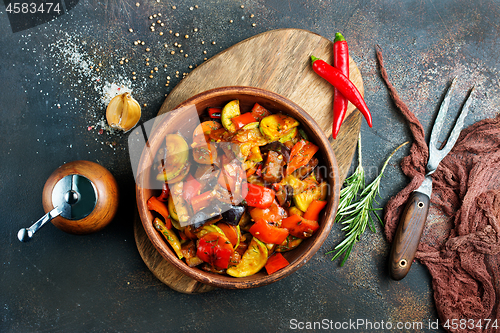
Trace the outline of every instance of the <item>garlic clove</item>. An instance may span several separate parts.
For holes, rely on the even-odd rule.
[[[115,96],[110,102],[107,107],[106,114],[106,118],[109,125],[113,128],[119,129],[126,132],[133,128],[137,124],[140,119],[141,115],[141,109],[139,104],[128,92],[123,94]]]

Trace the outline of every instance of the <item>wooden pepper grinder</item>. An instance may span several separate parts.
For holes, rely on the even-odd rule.
[[[115,215],[118,207],[118,187],[115,179],[107,169],[96,163],[88,161],[81,160],[64,164],[53,172],[45,184],[42,196],[42,203],[46,214],[29,228],[20,229],[18,233],[19,240],[23,242],[29,241],[35,232],[45,224],[50,221],[59,229],[72,234],[89,234],[100,230],[110,223]]]

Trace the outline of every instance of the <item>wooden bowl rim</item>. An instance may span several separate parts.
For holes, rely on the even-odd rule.
[[[197,94],[181,103],[173,110],[169,112],[154,126],[155,130],[148,139],[151,148],[155,147],[155,143],[164,137],[171,121],[182,112],[184,107],[196,104],[205,100],[228,95],[245,95],[261,97],[285,106],[297,112],[299,122],[315,133],[321,142],[315,142],[325,154],[323,157],[325,161],[330,161],[334,178],[328,183],[333,183],[333,193],[329,193],[330,199],[326,207],[324,219],[321,224],[321,232],[315,235],[311,245],[306,249],[288,266],[270,275],[265,275],[258,278],[254,275],[242,278],[236,278],[224,275],[206,272],[196,267],[192,268],[178,258],[161,236],[154,228],[148,217],[149,212],[146,203],[149,198],[145,198],[145,190],[138,186],[138,180],[136,184],[136,196],[141,222],[148,237],[156,249],[167,261],[186,275],[202,283],[226,289],[244,289],[264,286],[277,281],[291,274],[307,263],[321,247],[327,238],[333,225],[335,215],[338,207],[340,188],[338,167],[334,153],[330,143],[316,121],[302,108],[290,100],[276,93],[260,88],[245,86],[229,86],[211,89]],[[142,165],[150,160],[143,151],[139,165],[139,171]],[[285,115],[290,112],[284,110]]]

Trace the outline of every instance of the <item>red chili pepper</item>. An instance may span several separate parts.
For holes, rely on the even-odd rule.
[[[324,61],[313,56],[311,56],[313,70],[319,75],[339,90],[339,92],[351,102],[364,116],[369,126],[372,127],[372,116],[361,94],[353,83],[338,69],[329,65]]]
[[[338,69],[349,79],[349,58],[348,45],[345,39],[341,33],[336,33],[333,47],[334,59],[334,67]],[[333,116],[332,135],[335,140],[336,138],[346,114],[348,106],[348,99],[341,94],[337,88],[334,88]]]
[[[281,253],[277,252],[270,257],[269,257],[267,262],[265,266],[265,268],[268,274],[271,274],[289,265],[289,263],[285,257],[281,254]]]
[[[209,114],[210,118],[215,119],[220,119],[221,117],[221,112],[222,108],[215,107],[211,107],[207,109]]]
[[[258,121],[256,119],[251,112],[247,112],[233,118],[231,120],[236,127],[236,130],[238,130],[242,128],[244,126],[250,123]]]
[[[264,209],[270,207],[274,200],[275,194],[274,190],[258,185],[247,183],[248,190],[247,194],[245,198],[248,206],[260,208]]]

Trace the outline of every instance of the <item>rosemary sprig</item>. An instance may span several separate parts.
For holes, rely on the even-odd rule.
[[[339,222],[349,206],[350,206],[352,202],[357,196],[360,190],[364,189],[365,185],[365,173],[364,169],[362,165],[361,142],[361,133],[358,136],[358,164],[353,174],[344,181],[344,186],[341,190],[339,203],[337,213],[335,220],[336,223]]]
[[[409,142],[406,142],[397,147],[389,156],[385,161],[379,175],[367,186],[363,188],[364,182],[364,171],[358,171],[358,168],[362,170],[361,161],[361,145],[359,137],[358,139],[359,154],[358,167],[352,177],[358,172],[357,176],[353,178],[354,184],[346,182],[347,189],[344,193],[344,198],[342,198],[342,190],[340,202],[344,202],[342,209],[337,211],[336,221],[346,225],[342,230],[346,232],[346,238],[331,251],[326,253],[329,254],[337,251],[331,260],[335,260],[343,254],[344,256],[340,265],[343,266],[350,254],[354,245],[360,240],[360,236],[365,232],[367,226],[374,232],[376,232],[372,212],[383,226],[383,220],[374,212],[383,208],[374,208],[372,203],[376,203],[376,197],[379,196],[380,184],[385,169],[389,161],[392,157],[400,148]],[[352,202],[358,192],[353,192],[356,189],[363,189],[358,200]],[[362,181],[360,176],[361,172],[363,176]]]

